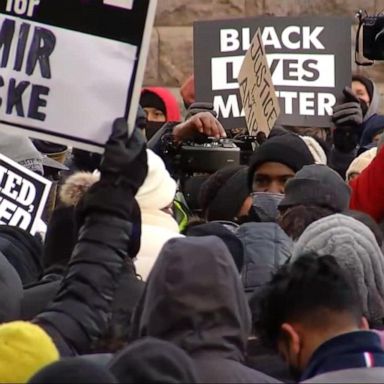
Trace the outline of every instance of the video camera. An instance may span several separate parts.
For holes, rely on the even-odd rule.
[[[248,164],[249,157],[254,149],[252,144],[257,143],[257,139],[253,136],[244,135],[237,138],[226,138],[216,139],[207,137],[203,140],[190,140],[183,142],[180,146],[176,147],[169,141],[166,145],[166,152],[173,153],[174,162],[174,166],[180,174],[187,175],[206,173],[211,174],[226,166],[233,165]]]
[[[359,24],[356,35],[355,62],[359,65],[372,65],[374,60],[384,60],[384,15],[380,14],[375,16],[368,16],[367,12],[364,13],[360,10],[356,15],[359,20]],[[361,43],[363,50],[363,57],[361,57]],[[361,28],[362,30],[362,41],[360,38]],[[370,60],[368,61],[360,61],[365,58]]]

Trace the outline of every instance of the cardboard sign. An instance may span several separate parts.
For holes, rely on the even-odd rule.
[[[256,33],[249,49],[245,57],[239,75],[238,80],[240,88],[240,93],[242,101],[249,134],[255,135],[259,132],[263,132],[268,136],[276,121],[279,115],[280,111],[279,103],[277,99],[263,45],[259,28]]]
[[[0,153],[0,225],[7,225],[20,227],[34,235],[37,230],[39,221],[46,203],[51,185],[51,182],[15,162]]]
[[[127,116],[130,127],[134,127],[157,0],[3,0],[0,4],[0,129],[22,132],[28,136],[65,144],[92,151],[102,152],[103,146],[110,134],[113,120],[118,117]]]
[[[342,89],[351,82],[351,23],[348,18],[338,17],[261,17],[231,20],[198,22],[194,24],[194,52],[196,100],[204,102],[213,102],[220,119],[226,129],[245,127],[245,112],[242,108],[239,86],[237,80],[244,57],[258,28],[260,29],[277,96],[280,104],[281,114],[278,122],[285,125],[311,127],[330,127],[330,115],[337,98],[342,95]]]

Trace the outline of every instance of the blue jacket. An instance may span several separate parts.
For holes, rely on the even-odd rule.
[[[311,358],[307,367],[303,373],[301,379],[303,381],[324,373],[328,372],[344,370],[352,368],[361,368],[384,367],[384,351],[381,346],[380,337],[375,333],[371,331],[357,331],[340,335],[325,342],[315,351]]]

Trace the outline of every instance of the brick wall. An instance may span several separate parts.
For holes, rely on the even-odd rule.
[[[155,27],[153,31],[145,78],[144,85],[157,85],[169,87],[175,91],[193,71],[193,22],[199,20],[234,18],[266,14],[280,16],[315,15],[349,15],[354,21],[354,12],[359,9],[366,9],[370,15],[384,10],[384,0],[158,0],[158,6]],[[373,67],[360,67],[358,71],[368,75],[378,83],[380,91],[384,95],[384,63],[377,62]],[[353,26],[351,32],[354,41],[356,26]],[[384,113],[384,101],[381,109]],[[353,42],[351,49],[351,58],[352,54]],[[354,63],[352,68],[356,70]]]

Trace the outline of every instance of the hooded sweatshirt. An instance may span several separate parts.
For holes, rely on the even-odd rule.
[[[302,255],[308,252],[313,251],[320,256],[327,255],[333,255],[336,259],[339,265],[349,273],[356,286],[364,312],[371,324],[383,325],[384,315],[384,257],[371,230],[367,226],[351,217],[340,214],[336,214],[321,219],[311,224],[303,233],[295,245],[291,262],[293,262]]]
[[[200,382],[211,383],[255,382],[260,383],[277,382],[270,377],[246,367],[243,364],[247,341],[251,331],[251,316],[235,264],[224,243],[217,237],[171,239],[163,248],[150,275],[143,298],[136,316],[136,337],[153,336],[174,343],[188,353],[194,362]]]
[[[181,117],[179,107],[176,99],[173,95],[168,89],[160,87],[147,87],[142,90],[142,95],[147,92],[153,93],[161,99],[165,107],[166,122],[177,122],[181,121]]]

